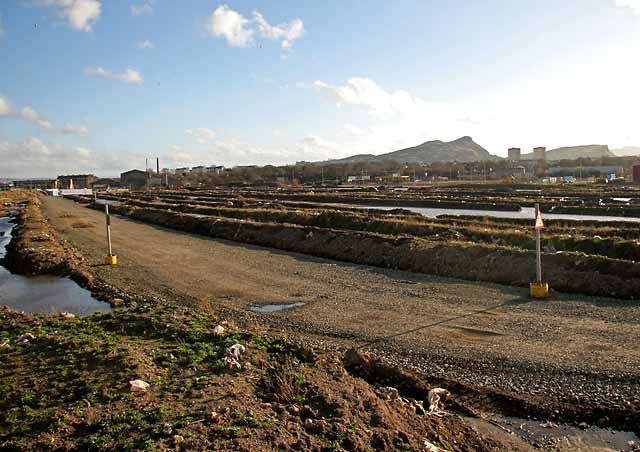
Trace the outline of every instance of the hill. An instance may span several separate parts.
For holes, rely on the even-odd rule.
[[[583,145],[579,146],[562,147],[546,151],[546,160],[571,160],[579,158],[615,157],[615,154],[609,149],[607,145]],[[524,160],[530,160],[535,158],[532,152],[527,154],[523,154],[521,158]]]
[[[367,154],[360,154],[341,159],[329,161],[331,163],[370,162],[389,160],[394,160],[405,163],[447,161],[469,162],[487,160],[496,160],[500,158],[490,154],[485,148],[474,142],[470,136],[465,136],[453,141],[447,142],[437,140],[425,142],[417,146],[399,150],[379,155]]]
[[[619,157],[634,156],[640,156],[640,147],[634,146],[627,146],[620,148],[612,149],[612,151],[615,155]]]

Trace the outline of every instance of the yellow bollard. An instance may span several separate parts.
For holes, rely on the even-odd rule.
[[[530,283],[530,296],[534,298],[543,298],[547,296],[549,292],[549,288],[548,283],[543,283],[534,282]]]

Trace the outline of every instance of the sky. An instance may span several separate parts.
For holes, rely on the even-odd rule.
[[[468,135],[493,154],[505,156],[509,147],[521,147],[525,152],[536,146],[556,147],[585,144],[607,144],[612,148],[640,144],[640,0],[475,0],[317,1],[103,0],[3,0],[0,4],[0,177],[50,177],[65,173],[91,172],[100,176],[113,176],[133,168],[144,169],[146,158],[168,168],[201,165],[287,164],[302,160],[315,161],[363,153],[379,154],[437,139],[447,141]]]

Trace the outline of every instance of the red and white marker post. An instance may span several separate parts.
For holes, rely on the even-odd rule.
[[[546,297],[548,294],[548,283],[543,283],[542,276],[541,249],[541,231],[544,227],[544,224],[538,202],[535,205],[535,223],[534,227],[536,235],[536,281],[531,283],[530,284],[530,293],[532,297],[539,298]]]

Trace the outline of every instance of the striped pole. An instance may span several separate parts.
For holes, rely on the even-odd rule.
[[[105,206],[106,222],[107,228],[108,248],[108,256],[112,256],[112,249],[111,240],[110,225],[109,206],[105,202]]]
[[[536,236],[536,254],[537,260],[536,264],[537,276],[537,281],[540,285],[542,282],[542,275],[541,252],[541,228],[536,226],[535,230]],[[540,216],[540,208],[538,202],[535,205],[535,211],[536,221]]]

